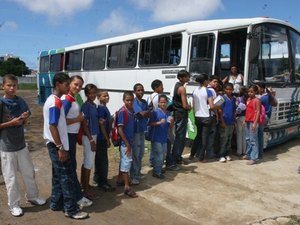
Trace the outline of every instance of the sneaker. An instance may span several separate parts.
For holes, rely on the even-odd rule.
[[[248,165],[252,165],[256,163],[257,162],[253,160],[249,160],[249,162],[248,160],[246,164]]]
[[[231,161],[231,157],[230,156],[226,156],[226,160],[229,161]]]
[[[142,179],[146,178],[146,174],[140,173],[140,179]]]
[[[246,155],[245,155],[241,158],[244,160],[249,160],[249,157]]]
[[[93,180],[93,181],[91,185],[91,186],[96,187],[98,187],[98,183],[97,182]]]
[[[196,157],[194,155],[190,155],[188,158],[190,160],[192,160]]]
[[[113,187],[108,183],[105,183],[99,186],[99,187],[105,191],[106,192],[111,192],[115,191],[115,188]]]
[[[33,199],[28,199],[27,202],[33,204],[34,205],[41,206],[46,204],[46,200],[44,198],[38,197]]]
[[[17,207],[10,208],[10,213],[11,211],[12,216],[18,217],[23,215],[23,211],[19,206],[15,206]]]
[[[88,207],[92,205],[93,203],[93,202],[85,197],[82,197],[77,203],[77,205],[81,208]]]
[[[226,162],[226,158],[225,157],[221,157],[219,160],[219,162],[223,162],[222,163]]]
[[[134,178],[131,180],[131,184],[134,185],[139,185],[140,184],[139,180],[138,180]]]
[[[66,212],[65,211],[65,216],[67,217],[71,217],[69,218],[80,220],[78,219],[83,219],[87,218],[89,214],[88,213],[79,211],[80,212],[75,213],[77,214],[71,215],[70,215]]]
[[[181,159],[179,160],[178,161],[177,159],[176,164],[180,165],[183,164],[183,160]]]
[[[202,163],[206,163],[208,161],[205,159],[199,159],[199,162]]]
[[[163,179],[166,177],[162,174],[159,174],[153,173],[152,176],[159,179]]]
[[[180,168],[176,165],[171,165],[166,167],[167,170],[176,171],[180,170]]]

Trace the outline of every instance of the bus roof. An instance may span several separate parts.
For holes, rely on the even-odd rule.
[[[189,22],[172,25],[150,30],[140,32],[136,33],[108,38],[96,41],[88,42],[76,45],[65,47],[65,51],[69,51],[74,49],[78,49],[85,48],[93,46],[99,46],[114,43],[125,41],[135,40],[148,37],[174,33],[176,32],[180,32],[184,31],[188,33],[193,33],[217,30],[222,30],[231,28],[239,28],[246,27],[252,24],[257,24],[265,22],[277,23],[285,25],[292,27],[292,25],[285,21],[277,19],[265,17],[257,17],[255,18],[229,19],[206,20]],[[293,28],[297,30],[294,26]]]

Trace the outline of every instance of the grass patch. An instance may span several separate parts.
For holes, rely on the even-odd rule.
[[[285,225],[299,225],[300,223],[300,217],[298,216],[293,215],[291,216],[290,217],[290,221]]]
[[[21,90],[36,90],[37,88],[37,84],[35,83],[19,83],[18,85],[18,89]]]

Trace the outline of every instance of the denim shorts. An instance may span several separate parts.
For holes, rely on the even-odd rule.
[[[132,161],[132,154],[128,155],[125,154],[126,150],[126,146],[125,145],[121,145],[120,148],[120,171],[123,172],[129,172],[131,167]]]

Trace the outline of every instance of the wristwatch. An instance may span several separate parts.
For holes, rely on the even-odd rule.
[[[62,144],[57,146],[56,146],[59,151],[64,151],[65,150]]]

